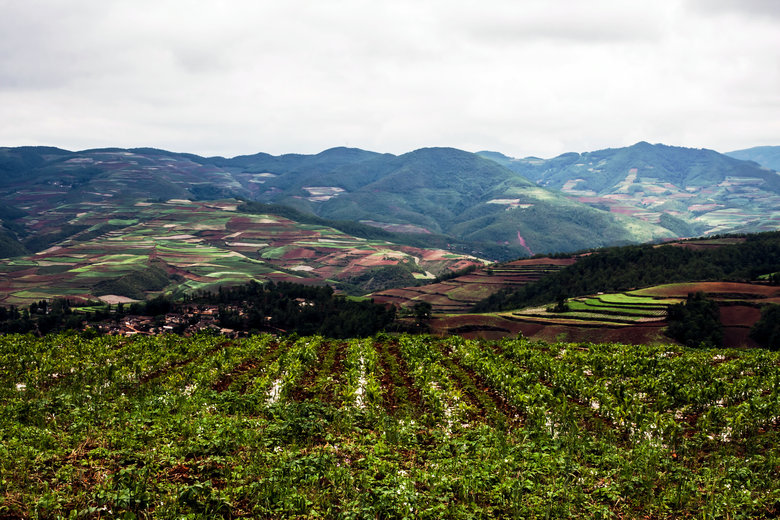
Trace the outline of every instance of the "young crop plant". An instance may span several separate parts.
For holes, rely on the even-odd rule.
[[[260,335],[230,340],[216,335],[136,337],[132,338],[62,334],[43,337],[0,335],[0,518],[605,518],[773,518],[780,513],[780,353],[765,350],[707,349],[662,345],[543,343],[520,338],[489,341],[402,335],[346,340]]]
[[[323,340],[320,336],[299,338],[293,342],[289,341],[280,347],[282,351],[281,355],[270,365],[261,379],[254,384],[253,393],[257,395],[264,395],[267,407],[280,403],[284,403],[290,395],[295,385],[305,372],[318,358],[318,351]]]
[[[434,420],[444,420],[449,432],[454,427],[467,426],[474,411],[453,379],[450,371],[445,365],[444,356],[436,344],[429,338],[421,336],[402,336],[399,341],[399,349],[410,371],[414,383],[419,390],[427,407],[431,412]]]
[[[350,405],[362,410],[369,408],[373,409],[381,405],[383,390],[378,376],[379,364],[377,351],[372,341],[355,339],[348,342],[348,348],[344,364],[345,374],[342,392],[344,397],[344,401]]]

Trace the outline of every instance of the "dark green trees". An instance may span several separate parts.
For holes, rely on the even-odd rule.
[[[687,346],[694,347],[720,347],[723,343],[723,328],[720,320],[719,307],[714,301],[707,299],[703,293],[688,294],[686,302],[670,306],[668,312],[668,320],[669,324],[666,334]]]
[[[775,304],[771,304],[762,308],[761,317],[751,330],[750,337],[762,346],[774,350],[780,350],[780,305]]]

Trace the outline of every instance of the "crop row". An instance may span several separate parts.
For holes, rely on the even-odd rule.
[[[521,338],[491,342],[423,336],[388,336],[340,341],[316,337],[275,338],[264,334],[234,341],[217,336],[132,338],[61,335],[37,339],[26,336],[0,337],[0,517],[290,517],[522,517],[526,518],[765,517],[780,513],[780,457],[778,423],[778,354],[762,351],[693,350],[677,347],[598,344],[534,343]]]

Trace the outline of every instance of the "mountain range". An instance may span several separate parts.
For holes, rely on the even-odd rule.
[[[576,201],[613,212],[628,215],[645,222],[658,224],[682,237],[735,232],[753,232],[777,229],[780,224],[780,176],[773,170],[752,161],[745,161],[710,150],[675,147],[641,142],[629,147],[584,153],[569,153],[547,160],[534,158],[514,159],[495,153],[485,152],[481,153],[542,186],[560,191]]]
[[[638,143],[630,147],[561,155],[552,159],[512,158],[496,152],[471,153],[451,148],[424,148],[401,155],[383,154],[352,148],[333,148],[314,155],[292,154],[277,156],[262,153],[231,158],[201,156],[149,148],[70,151],[49,147],[0,148],[0,256],[21,258],[5,264],[7,291],[28,299],[27,291],[56,274],[68,278],[68,287],[82,295],[92,282],[105,282],[114,273],[124,277],[165,259],[168,278],[155,284],[189,283],[194,287],[257,277],[316,278],[320,283],[337,281],[345,287],[375,290],[434,276],[481,259],[498,260],[624,244],[654,242],[699,235],[780,229],[780,175],[755,161],[772,156],[766,149],[742,151],[753,159],[743,160],[713,151]],[[224,278],[205,278],[210,263],[219,266]],[[133,255],[120,257],[122,243],[137,245]],[[143,294],[143,286],[124,291],[127,296]],[[112,266],[94,273],[93,263]],[[245,218],[230,211],[259,215]]]
[[[473,246],[473,252],[495,259],[733,231],[761,231],[777,228],[780,204],[780,175],[762,165],[710,151],[641,143],[629,147],[578,154],[570,152],[548,160],[534,158],[514,159],[492,151],[475,154],[448,148],[425,148],[398,156],[338,147],[315,155],[254,155],[231,158],[208,158],[153,149],[106,149],[71,152],[51,147],[0,148],[0,199],[5,203],[0,215],[6,227],[25,238],[43,233],[49,219],[67,217],[68,204],[177,199],[209,200],[233,197],[281,204],[330,219],[356,221],[394,231],[445,235]],[[37,217],[24,221],[23,229],[13,223],[24,215]]]
[[[329,219],[356,221],[394,231],[443,235],[472,249],[466,252],[497,259],[706,234],[777,229],[780,215],[780,176],[768,167],[712,151],[640,143],[629,147],[584,153],[569,153],[547,160],[535,158],[516,159],[494,152],[471,153],[449,148],[425,148],[397,156],[347,148],[334,148],[315,155],[293,154],[274,156],[263,153],[232,158],[204,157],[153,149],[105,149],[74,152],[45,147],[0,148],[0,198],[5,206],[0,216],[9,229],[27,238],[41,232],[49,216],[66,217],[68,203],[80,203],[174,198],[208,200],[233,197],[282,204]],[[36,222],[25,221],[23,230],[12,223],[22,215],[37,215]],[[755,149],[769,157],[765,149]]]
[[[752,161],[762,166],[772,169],[776,171],[780,170],[780,146],[759,146],[746,149],[729,152],[725,155],[742,160]]]

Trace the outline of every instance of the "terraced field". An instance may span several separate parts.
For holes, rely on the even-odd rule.
[[[172,200],[164,203],[139,202],[126,207],[106,205],[78,204],[68,210],[72,217],[68,224],[80,231],[45,250],[27,257],[11,259],[0,266],[0,304],[24,305],[37,300],[64,296],[76,299],[122,296],[94,292],[98,283],[141,272],[154,262],[162,265],[170,278],[168,286],[159,288],[176,294],[257,280],[269,280],[321,284],[329,281],[346,279],[374,268],[402,263],[413,265],[423,276],[480,263],[477,259],[434,249],[428,250],[357,238],[324,226],[300,224],[275,215],[250,215],[236,212],[236,202],[196,202]]]
[[[662,334],[666,326],[666,311],[669,305],[684,301],[689,293],[702,292],[719,304],[724,333],[724,342],[727,347],[756,346],[749,336],[749,330],[760,317],[760,305],[766,303],[780,303],[780,286],[729,282],[698,282],[656,286],[622,293],[596,295],[566,300],[569,310],[565,312],[554,312],[549,309],[555,305],[482,315],[474,314],[449,314],[436,317],[431,323],[433,332],[495,339],[520,333],[530,338],[549,341],[563,338],[572,341],[616,341],[635,344],[656,344],[672,341]]]
[[[430,303],[435,313],[467,313],[475,303],[506,287],[519,286],[535,281],[548,274],[554,272],[574,263],[576,258],[553,259],[544,257],[520,260],[481,268],[471,273],[441,282],[423,286],[392,289],[375,293],[371,295],[376,303],[390,303],[403,307],[410,307],[421,301]]]
[[[230,341],[218,336],[85,339],[73,334],[41,338],[7,336],[0,338],[0,472],[0,517],[120,517],[124,518],[239,517],[439,518],[492,517],[551,518],[763,518],[780,515],[780,354],[758,350],[693,350],[665,345],[538,343],[523,339],[495,342],[403,336],[336,341],[318,337],[280,339],[265,335]]]

